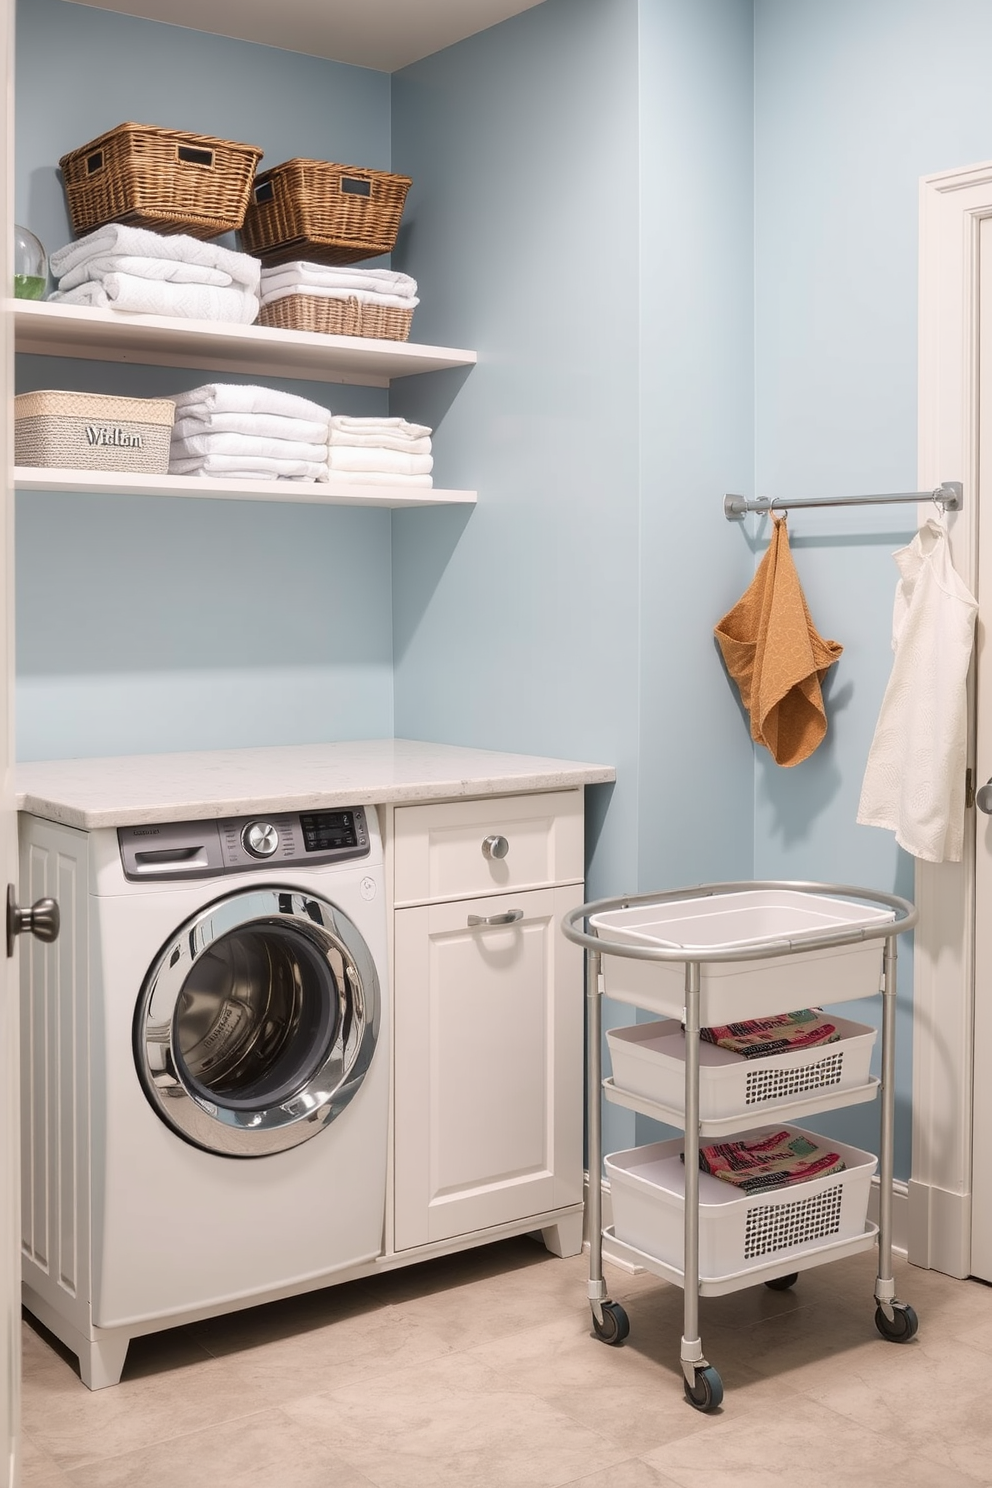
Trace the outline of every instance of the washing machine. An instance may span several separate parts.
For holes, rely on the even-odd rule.
[[[54,944],[25,946],[22,961],[24,1290],[26,1305],[78,1355],[83,1380],[93,1389],[118,1381],[129,1341],[135,1335],[366,1273],[383,1252],[389,1086],[386,912],[381,839],[375,809],[355,807],[80,830],[28,815],[21,817],[21,890],[33,899],[49,894],[61,902],[62,932]]]

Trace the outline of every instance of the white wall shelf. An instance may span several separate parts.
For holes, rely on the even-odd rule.
[[[131,364],[157,365],[381,387],[403,377],[476,364],[475,351],[368,338],[340,336],[127,313],[57,303],[7,299],[4,307],[13,314],[17,352]]]
[[[177,496],[207,499],[255,500],[400,509],[454,504],[473,505],[477,499],[476,491],[433,488],[413,489],[397,486],[375,486],[350,483],[340,478],[325,482],[203,479],[168,475],[145,475],[133,472],[67,469],[52,467],[16,467],[14,474],[15,489],[25,491],[54,491],[121,494],[133,496]]]

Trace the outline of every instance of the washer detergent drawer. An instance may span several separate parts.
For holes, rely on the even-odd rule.
[[[581,881],[584,873],[583,796],[581,789],[396,808],[394,815],[394,902],[396,906],[461,899]]]

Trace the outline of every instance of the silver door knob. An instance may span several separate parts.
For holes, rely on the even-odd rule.
[[[507,839],[503,835],[488,835],[483,841],[482,846],[483,855],[489,859],[502,859],[507,855],[509,847]]]
[[[57,901],[49,897],[41,898],[29,908],[23,909],[16,904],[14,886],[9,883],[7,898],[7,956],[12,958],[14,951],[14,941],[17,935],[27,932],[44,942],[52,942],[58,937],[60,926],[60,913]]]
[[[992,779],[975,792],[975,803],[979,810],[987,814],[992,814]]]

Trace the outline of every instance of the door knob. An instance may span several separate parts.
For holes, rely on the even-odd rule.
[[[27,931],[43,942],[52,942],[58,937],[60,926],[60,913],[57,901],[49,897],[39,899],[30,908],[24,909],[16,905],[14,885],[8,884],[6,929],[7,933],[7,956],[12,958],[14,951],[14,941],[17,935]]]
[[[987,814],[992,814],[992,779],[975,792],[975,803],[979,810]]]

